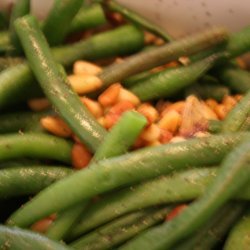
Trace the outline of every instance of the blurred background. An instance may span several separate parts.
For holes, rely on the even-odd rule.
[[[222,25],[228,27],[231,31],[236,31],[245,26],[250,24],[250,17],[249,13],[250,5],[250,0],[225,0],[221,1],[217,0],[135,0],[119,0],[120,3],[132,8],[157,24],[165,28],[169,34],[176,38],[177,38],[189,33],[200,30],[213,25]],[[39,18],[43,18],[45,16],[52,4],[53,0],[32,0],[32,10]],[[8,9],[15,0],[0,0],[0,9]]]

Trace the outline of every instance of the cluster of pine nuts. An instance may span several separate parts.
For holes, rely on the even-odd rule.
[[[102,126],[108,130],[111,129],[125,111],[131,110],[135,110],[143,115],[147,118],[147,125],[142,132],[134,145],[135,149],[148,146],[154,146],[167,143],[182,141],[190,137],[202,137],[208,135],[207,129],[209,120],[223,120],[227,114],[241,98],[241,95],[229,96],[225,96],[220,104],[215,99],[200,100],[194,96],[189,96],[184,100],[176,102],[172,102],[161,100],[155,104],[148,102],[141,102],[137,96],[125,88],[119,83],[115,83],[110,86],[98,96],[97,100],[91,99],[85,95],[100,88],[102,84],[97,76],[102,70],[102,68],[92,63],[84,61],[77,61],[74,65],[72,75],[68,76],[69,81],[74,90],[78,93],[82,102]],[[40,122],[43,128],[54,135],[66,138],[72,137],[75,142],[72,152],[72,164],[77,169],[84,168],[90,162],[92,155],[89,151],[72,132],[66,123],[59,116],[44,116]],[[48,100],[42,98],[29,100],[28,104],[33,111],[41,111],[51,106]],[[176,61],[167,65],[170,67],[176,67]]]

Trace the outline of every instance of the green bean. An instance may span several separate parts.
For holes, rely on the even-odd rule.
[[[249,249],[250,241],[249,233],[250,227],[250,210],[248,209],[247,213],[244,215],[232,229],[231,232],[230,232],[225,244],[224,247],[225,250],[231,250],[238,249],[245,250]]]
[[[97,150],[92,160],[93,161],[97,161],[116,156],[121,155],[127,152],[129,148],[133,145],[145,125],[146,125],[147,121],[145,117],[141,115],[137,112],[132,111],[128,111],[122,115],[117,124],[112,128],[111,132],[107,134],[104,141]]]
[[[40,132],[44,131],[40,124],[40,119],[45,116],[52,113],[51,111],[46,111],[48,112],[21,112],[9,113],[1,115],[0,116],[0,125],[1,123],[0,129],[0,133],[9,133],[23,131],[21,132],[26,132],[30,131],[35,132]]]
[[[98,202],[91,205],[85,212],[79,220],[78,224],[73,227],[68,239],[71,240],[98,226],[126,213],[147,207],[155,205],[177,202],[183,202],[192,200],[202,195],[204,191],[217,175],[217,168],[213,168],[209,168],[193,169],[174,174],[173,176],[166,176],[134,186],[129,187],[110,195],[104,197]],[[243,199],[248,200],[250,197],[249,187],[240,193],[236,195],[236,199]]]
[[[135,26],[128,25],[124,25],[119,28],[96,35],[86,40],[75,43],[75,44],[59,47],[53,49],[52,52],[56,60],[61,63],[65,66],[69,66],[77,60],[83,58],[87,60],[92,60],[120,55],[130,54],[139,50],[143,47],[143,43],[144,39],[143,32]]]
[[[250,89],[237,104],[234,108],[230,110],[226,117],[223,121],[222,126],[222,132],[234,132],[240,130],[241,130],[242,127],[247,120],[249,116],[250,110]]]
[[[192,84],[213,66],[215,63],[222,55],[214,55],[195,63],[188,66],[180,66],[179,68],[167,69],[160,72],[154,74],[148,78],[143,79],[129,89],[131,91],[141,99],[139,100],[145,101],[165,97],[169,97],[186,87]]]
[[[17,158],[19,159],[5,161],[0,163],[0,169],[13,168],[21,166],[25,167],[26,166],[30,167],[33,166],[42,165],[41,160],[26,158]]]
[[[209,120],[208,128],[208,132],[213,133],[220,133],[222,128],[222,121],[218,120]]]
[[[106,57],[122,54],[131,53],[139,49],[143,46],[143,33],[135,27],[127,25],[117,29],[96,35],[84,41],[76,43],[73,45],[56,48],[52,49],[53,55],[58,62],[68,66],[77,60],[82,58],[89,60]],[[27,63],[24,63],[5,70],[0,74],[0,109],[10,104],[16,104],[31,97],[37,96],[41,96],[42,91],[39,85],[35,83],[35,79]]]
[[[56,45],[60,44],[62,42],[69,31],[70,27],[70,25],[69,25],[77,13],[82,4],[83,0],[55,0],[53,5],[47,17],[43,23],[43,28],[42,28],[45,35],[49,44],[53,46]]]
[[[90,28],[94,28],[101,25],[106,24],[107,22],[104,12],[100,4],[92,4],[91,6],[87,7],[83,7],[81,8],[73,19],[70,25],[69,32],[71,33],[85,30]]]
[[[53,249],[54,250],[69,250],[73,248],[67,247],[67,246],[51,240],[45,237],[40,234],[18,228],[8,227],[0,225],[0,248],[3,249],[9,249],[13,250],[24,249],[49,250]]]
[[[194,139],[183,142],[142,149],[124,155],[101,161],[91,165],[83,170],[77,172],[61,181],[57,182],[41,192],[29,202],[17,211],[9,218],[8,223],[23,227],[27,226],[40,219],[55,212],[59,212],[77,203],[88,199],[94,196],[111,190],[115,188],[120,187],[165,174],[192,166],[211,165],[218,164],[229,151],[243,139],[248,138],[249,133],[235,133],[237,134],[219,135],[211,136],[206,138]]]
[[[73,172],[71,169],[63,167],[53,166],[33,166],[29,167],[27,166],[23,167],[19,166],[21,167],[17,167],[6,169],[0,169],[0,199],[4,199],[17,196],[24,195],[36,194],[37,193],[54,182],[59,180],[67,176]]]
[[[12,12],[11,10],[10,25],[10,38],[11,42],[15,48],[15,51],[19,54],[23,53],[22,52],[22,48],[19,40],[15,31],[14,24],[15,20],[27,14],[29,14],[30,10],[30,0],[20,0],[15,3]]]
[[[125,153],[134,143],[140,133],[147,122],[145,117],[136,112],[132,111],[127,111],[129,112],[125,112],[105,138],[103,143],[100,145],[95,154],[92,161],[98,161],[107,158],[113,157]],[[59,217],[49,228],[46,234],[49,238],[55,239],[59,240],[64,238],[67,234],[74,223],[79,217],[82,212],[85,208],[86,201],[83,203],[78,204],[64,211]]]
[[[0,57],[0,72],[10,67],[15,66],[19,64],[24,62],[24,59],[20,57]]]
[[[193,233],[197,232],[224,204],[246,185],[249,180],[250,174],[249,159],[250,161],[250,142],[245,141],[231,151],[225,158],[217,175],[212,183],[208,187],[201,197],[187,208],[179,215],[167,223],[149,230],[123,246],[119,249],[151,249],[149,250],[158,249],[170,249],[181,240],[188,237]]]
[[[247,71],[242,69],[235,65],[231,64],[227,64],[219,68],[214,72],[213,73],[218,77],[221,82],[237,93],[245,93],[250,90],[250,73]]]
[[[10,44],[9,32],[7,31],[1,31],[0,34],[0,51],[1,49],[5,50]]]
[[[82,237],[76,241],[70,244],[73,248],[78,249],[86,249],[92,250],[103,249],[109,249],[114,247],[118,245],[138,234],[144,230],[164,220],[167,214],[171,210],[168,206],[167,208],[163,208],[149,209],[144,211],[140,211],[129,214],[109,223]]]
[[[245,205],[241,203],[235,203],[237,204],[231,202],[225,205],[218,212],[197,234],[186,240],[182,243],[175,246],[174,250],[209,250],[214,249],[215,245],[223,241],[224,237],[227,233],[232,225],[237,221],[242,214],[245,209]],[[236,249],[242,249],[240,248],[233,248]]]
[[[211,98],[217,101],[222,101],[223,97],[229,95],[230,95],[230,90],[224,85],[220,84],[204,83],[200,83],[200,82],[190,86],[185,89],[185,95],[187,96],[191,95],[195,95],[202,99],[206,99]]]
[[[51,159],[60,161],[66,163],[71,163],[71,151],[72,143],[65,140],[54,136],[44,134],[34,133],[30,133],[26,134],[8,134],[0,136],[0,161],[4,161],[22,157],[27,157],[45,159]]]
[[[107,86],[115,82],[121,81],[133,75],[177,59],[181,56],[185,55],[188,56],[204,49],[211,47],[216,44],[224,42],[227,38],[227,32],[222,28],[213,28],[203,32],[178,40],[154,49],[148,51],[144,51],[140,53],[127,58],[125,62],[118,64],[114,64],[106,68],[103,72],[99,74],[100,79],[103,81],[105,86]]]
[[[105,136],[106,132],[102,126],[97,122],[93,116],[82,103],[76,93],[72,89],[66,78],[66,73],[62,74],[58,68],[57,62],[55,62],[44,37],[35,18],[31,16],[27,16],[17,20],[15,24],[16,29],[31,67],[46,95],[62,117],[76,134],[89,148],[93,153]]]
[[[125,18],[134,23],[141,26],[147,30],[161,37],[166,41],[171,41],[173,40],[171,36],[164,30],[159,26],[158,26],[140,15],[132,10],[116,2],[111,0],[112,1],[108,1],[104,2],[105,6],[108,7],[109,10],[122,14]]]

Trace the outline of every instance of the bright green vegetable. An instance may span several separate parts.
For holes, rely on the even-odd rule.
[[[190,85],[196,81],[209,70],[222,55],[214,55],[212,56],[190,65],[191,66],[180,66],[179,68],[167,69],[153,75],[145,79],[143,79],[129,89],[131,91],[143,101],[147,101],[149,100],[172,96],[184,88]]]
[[[132,56],[126,59],[125,62],[118,64],[114,64],[106,68],[103,72],[99,74],[100,79],[103,81],[105,86],[108,86],[113,83],[121,81],[124,79],[128,78],[128,77],[160,65],[164,64],[173,60],[177,60],[179,57],[184,55],[188,56],[215,45],[226,41],[227,37],[227,32],[222,28],[213,28],[203,32],[187,37],[177,41],[174,41],[168,44],[152,49],[148,51],[144,51],[138,54]]]
[[[121,13],[125,18],[134,23],[141,26],[147,30],[161,37],[166,41],[171,41],[173,40],[171,36],[168,34],[167,34],[165,30],[143,17],[132,10],[127,8],[124,6],[116,2],[111,0],[112,1],[108,1],[104,2],[104,5],[110,10],[116,12]]]
[[[59,161],[66,163],[71,163],[71,153],[72,143],[63,139],[50,135],[39,133],[30,133],[26,134],[9,134],[0,136],[0,161],[4,161],[13,159],[17,158],[28,157],[42,159],[51,159]]]
[[[232,202],[227,204],[218,211],[214,216],[199,232],[194,235],[189,239],[184,240],[184,242],[174,247],[175,250],[209,250],[213,249],[218,243],[222,243],[226,234],[230,229],[231,226],[240,218],[242,214],[245,209],[245,204],[239,203],[234,203]],[[233,248],[236,249],[242,249],[240,248]]]
[[[250,143],[246,140],[234,149],[225,158],[217,175],[212,183],[208,187],[202,196],[171,221],[160,226],[154,228],[140,235],[119,249],[151,249],[149,250],[158,249],[173,249],[173,246],[182,240],[188,237],[193,233],[197,232],[225,203],[244,187],[249,180],[250,176],[250,168],[249,164],[250,158]]]
[[[3,226],[0,225],[0,247],[1,249],[5,249],[18,250],[22,249],[51,250],[69,250],[73,248],[67,247],[67,246],[51,240],[45,237],[40,234],[18,228],[9,227]]]
[[[33,166],[29,167],[27,166],[23,167],[20,164],[20,167],[16,167],[5,169],[0,169],[0,199],[5,199],[10,197],[35,194],[37,193],[54,182],[59,180],[67,176],[73,172],[73,170],[64,167],[52,166]]]
[[[29,14],[30,10],[30,0],[20,0],[15,3],[13,8],[11,12],[10,23],[10,38],[12,43],[15,48],[15,51],[19,53],[18,54],[22,53],[22,48],[19,40],[15,31],[14,24],[15,20],[25,15]]]
[[[224,249],[227,250],[231,250],[238,249],[245,250],[249,249],[250,241],[249,233],[250,229],[250,212],[248,208],[248,211],[238,222],[232,229],[228,237],[224,246]]]
[[[47,17],[43,23],[43,28],[42,28],[45,35],[49,44],[53,46],[60,44],[64,39],[70,29],[70,25],[69,25],[72,21],[80,8],[83,2],[83,0],[55,0],[53,5]]]
[[[170,208],[158,208],[156,209],[150,209],[143,211],[135,212],[131,214],[126,215],[111,222],[97,229],[82,237],[76,241],[70,244],[73,248],[78,249],[86,249],[92,250],[103,249],[109,249],[121,244],[125,241],[140,233],[146,229],[164,220],[167,214],[170,210]]]
[[[62,117],[73,131],[89,148],[93,152],[95,151],[103,139],[106,133],[104,129],[95,119],[85,106],[83,105],[78,96],[72,89],[68,83],[66,73],[62,74],[58,68],[57,62],[55,62],[44,37],[35,18],[31,16],[27,16],[17,20],[15,24],[16,29],[31,67],[39,82],[43,90],[48,98]]]
[[[117,157],[111,159],[103,160],[71,175],[45,189],[24,206],[18,210],[9,218],[8,223],[22,227],[27,226],[40,219],[55,212],[61,211],[77,203],[88,199],[98,194],[106,192],[115,188],[120,187],[165,174],[192,166],[211,165],[219,163],[225,155],[243,139],[248,139],[249,133],[237,133],[235,134],[209,136],[211,137],[190,140],[183,142],[142,149]]]
[[[132,146],[140,133],[147,122],[144,116],[136,112],[132,111],[128,111],[122,115],[122,116],[111,130],[106,136],[103,142],[99,147],[96,152],[92,160],[93,162],[123,154]],[[83,210],[85,210],[86,204],[86,200],[84,202],[70,208],[63,212],[51,226],[45,234],[50,238],[59,240],[64,238],[71,230],[70,230],[76,219],[78,219]]]
[[[12,66],[15,66],[19,64],[24,62],[24,59],[20,57],[1,57],[0,60],[0,72]]]

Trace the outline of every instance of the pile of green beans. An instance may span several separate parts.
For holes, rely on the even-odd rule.
[[[15,4],[8,20],[1,24],[0,41],[0,203],[5,204],[0,213],[0,249],[87,249],[91,250],[118,249],[208,250],[223,246],[225,250],[249,248],[250,208],[250,72],[241,66],[235,58],[250,51],[250,26],[232,34],[223,27],[215,27],[175,40],[163,29],[114,0],[85,3],[81,0],[56,0],[47,17],[41,23],[30,11],[31,0],[20,0]],[[181,138],[174,138],[167,142],[165,136],[177,136],[182,135],[163,126],[168,113],[181,118],[187,113],[187,105],[181,110],[171,110],[172,101],[179,101],[191,95],[196,96],[203,107],[207,104],[206,114],[201,115],[206,121],[206,127],[199,126],[194,117],[194,129],[200,132]],[[100,82],[100,88],[82,98],[72,87],[67,75],[72,73],[84,79],[89,75]],[[101,67],[97,74],[86,73],[78,74],[74,63],[79,60],[87,60]],[[231,100],[230,110],[224,119],[213,120],[208,105],[219,118],[212,104],[224,105]],[[44,102],[44,109],[32,105],[32,100]],[[145,31],[152,33],[152,40],[148,47]],[[55,130],[57,121],[67,133],[60,135],[61,130]],[[88,162],[81,170],[77,164],[79,159]],[[122,23],[114,22],[118,12],[123,18]],[[183,125],[181,120],[176,127],[180,131]],[[152,108],[145,111],[142,104]],[[120,92],[112,92],[114,85]],[[111,104],[104,104],[106,96]],[[75,149],[83,150],[77,156]],[[174,125],[175,120],[169,120],[169,124]],[[122,55],[121,62],[115,59]],[[158,46],[159,41],[167,43]],[[173,139],[182,139],[178,142]]]

